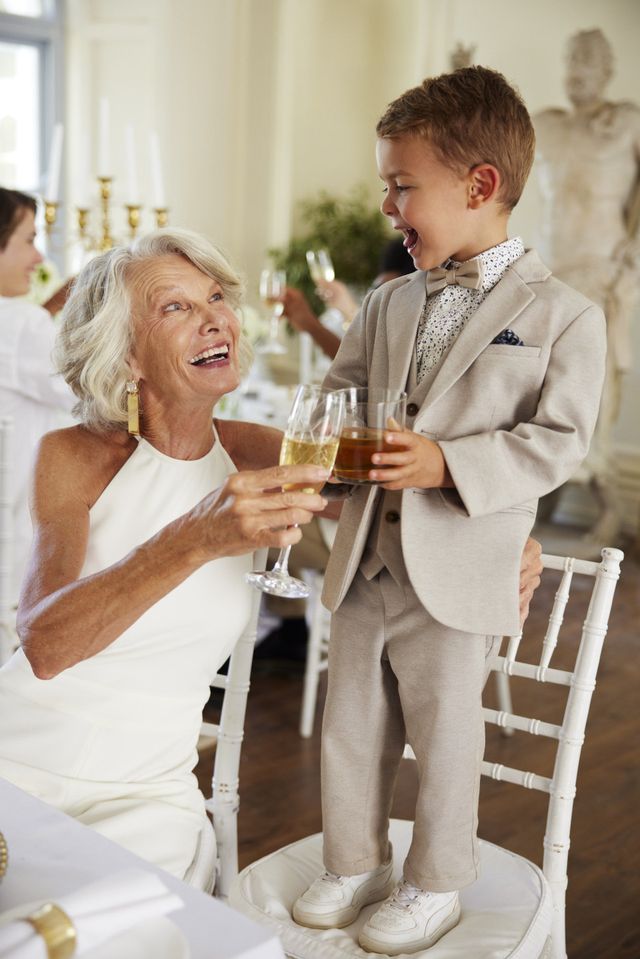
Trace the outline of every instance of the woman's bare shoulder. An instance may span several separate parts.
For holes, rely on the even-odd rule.
[[[93,432],[83,425],[77,425],[45,434],[40,441],[36,455],[35,466],[36,494],[39,479],[45,479],[49,496],[57,488],[72,492],[90,508],[136,448],[136,441],[123,431],[115,430],[103,433]]]
[[[238,470],[252,470],[266,468],[277,465],[282,437],[282,432],[274,428],[254,423],[232,420],[221,420],[216,419],[215,424],[221,442]]]

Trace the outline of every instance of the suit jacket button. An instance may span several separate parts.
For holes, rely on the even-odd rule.
[[[391,510],[386,513],[385,517],[386,521],[393,524],[397,523],[400,519],[400,513],[394,510]]]
[[[418,413],[419,409],[418,405],[415,403],[409,403],[406,409],[407,415],[413,417]]]

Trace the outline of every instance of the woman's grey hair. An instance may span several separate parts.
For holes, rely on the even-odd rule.
[[[227,304],[237,311],[240,305],[242,288],[240,279],[221,252],[203,236],[187,230],[167,228],[143,235],[129,246],[115,248],[92,259],[79,273],[63,311],[54,353],[55,365],[79,399],[74,411],[90,429],[99,432],[115,428],[126,429],[127,419],[126,382],[133,377],[128,361],[133,341],[133,331],[129,274],[131,267],[167,255],[176,254],[184,257],[205,274],[216,280],[221,285]],[[253,357],[252,348],[245,334],[241,333],[239,341],[239,364],[241,376],[248,372]]]

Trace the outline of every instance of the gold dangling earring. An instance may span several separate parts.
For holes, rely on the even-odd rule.
[[[127,398],[128,432],[133,435],[139,435],[139,391],[137,381],[133,380],[128,380],[126,384]]]

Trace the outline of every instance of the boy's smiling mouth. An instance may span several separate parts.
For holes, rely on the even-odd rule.
[[[404,246],[410,254],[417,244],[419,237],[417,232],[411,228],[402,230],[405,236],[403,243]]]

